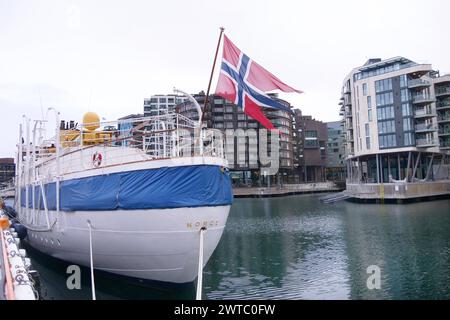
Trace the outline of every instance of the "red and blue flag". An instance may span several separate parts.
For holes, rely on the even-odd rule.
[[[289,107],[276,100],[271,98],[266,92],[278,89],[284,92],[293,92],[302,93],[302,91],[293,88],[287,85],[268,71],[251,59],[239,49],[224,34],[223,54],[220,74],[215,94],[233,103],[243,109],[244,113],[261,123],[265,127],[269,129],[276,129],[270,121],[264,114],[261,107],[277,109],[292,112]]]

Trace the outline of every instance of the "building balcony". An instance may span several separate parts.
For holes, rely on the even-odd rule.
[[[438,146],[439,144],[437,140],[435,139],[416,139],[416,147],[429,147]]]
[[[438,134],[440,136],[446,136],[450,135],[450,127],[441,127],[440,129],[439,127]]]
[[[429,104],[434,102],[435,100],[435,98],[431,95],[415,95],[417,96],[413,96],[413,103],[416,104]]]
[[[439,146],[441,150],[449,150],[450,148],[450,140],[443,140],[441,141]]]
[[[415,118],[421,118],[434,117],[437,115],[432,110],[420,109],[419,110],[415,110],[414,115]]]
[[[437,126],[433,124],[427,124],[424,123],[420,124],[416,124],[415,127],[415,131],[418,132],[432,132],[437,130]]]
[[[430,81],[422,79],[414,79],[408,81],[408,88],[413,89],[418,89],[422,88],[422,89],[430,86],[431,85]]]
[[[436,97],[450,96],[450,86],[446,86],[444,87],[440,87],[436,88]]]
[[[439,115],[437,119],[438,123],[443,123],[450,122],[450,113],[445,113],[447,114]]]
[[[445,100],[447,101],[441,101],[437,103],[436,109],[439,110],[443,110],[450,109],[450,100]]]

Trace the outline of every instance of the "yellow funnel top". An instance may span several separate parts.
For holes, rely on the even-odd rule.
[[[92,112],[88,112],[84,114],[83,119],[83,127],[88,130],[91,131],[93,131],[100,127],[100,123],[99,125],[100,120],[99,116],[96,113]]]

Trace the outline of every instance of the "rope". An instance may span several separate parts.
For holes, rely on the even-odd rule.
[[[204,250],[203,246],[204,240],[204,233],[206,232],[206,228],[202,227],[200,230],[199,254],[198,267],[197,289],[196,296],[196,300],[201,300],[202,298],[202,283],[203,263],[203,258]]]
[[[89,228],[89,240],[90,258],[90,262],[91,280],[92,296],[92,300],[96,300],[95,285],[94,272],[93,263],[93,259],[92,240],[92,226],[90,220],[87,220],[87,224]]]

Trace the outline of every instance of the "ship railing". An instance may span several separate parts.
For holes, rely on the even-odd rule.
[[[80,133],[76,138],[74,131],[84,132],[82,128],[91,125],[87,124],[72,128],[65,137],[65,132],[61,132],[60,175],[72,172],[75,167],[80,165],[80,156],[85,158],[82,169],[89,169],[95,166],[94,162],[99,160],[91,158],[93,153],[98,152],[102,155],[101,165],[118,165],[139,160],[202,156],[224,157],[222,133],[215,129],[199,129],[196,122],[180,114],[170,114],[160,116],[105,122],[100,123],[101,127],[110,127],[110,132],[103,130],[94,131],[98,139],[93,138],[87,141]],[[48,141],[39,151],[37,159],[46,162],[54,156],[56,151]],[[105,131],[110,138],[101,137],[97,133],[104,135]]]
[[[16,191],[25,188],[25,198],[21,199],[22,193],[17,191],[17,199],[19,214],[24,213],[25,217],[32,217],[35,207],[27,207],[22,209],[20,205],[22,200],[26,203],[35,203],[34,199],[29,199],[29,189],[40,188],[40,184],[50,182],[49,177],[58,184],[55,190],[59,193],[59,183],[62,175],[73,172],[95,168],[98,158],[93,157],[97,151],[103,155],[101,166],[110,165],[117,165],[140,161],[181,157],[200,157],[207,156],[224,158],[224,148],[222,136],[216,129],[200,128],[199,123],[179,114],[175,113],[150,117],[143,117],[96,123],[97,129],[88,131],[86,127],[93,124],[76,125],[67,130],[57,127],[55,136],[47,139],[43,138],[43,124],[47,121],[36,121],[34,128],[31,133],[30,126],[31,119],[24,117],[25,124],[20,126],[20,141],[18,145]],[[55,111],[56,123],[59,123],[59,113]],[[59,200],[56,200],[57,206],[56,211],[59,212]],[[59,199],[59,194],[55,198]]]

